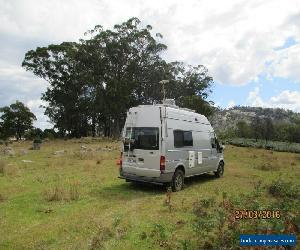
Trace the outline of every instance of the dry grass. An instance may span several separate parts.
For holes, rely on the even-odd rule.
[[[90,160],[95,159],[96,155],[97,157],[97,152],[89,151],[77,151],[73,152],[75,158],[81,160]]]
[[[45,200],[50,202],[53,201],[61,201],[65,199],[65,195],[66,191],[61,185],[57,184],[53,186],[50,186],[52,187],[46,189],[43,193]]]
[[[18,166],[14,164],[9,165],[11,164],[9,164],[7,169],[6,174],[11,177],[16,177],[20,176],[20,170]]]
[[[7,162],[1,161],[0,162],[0,174],[4,175],[2,176],[7,176],[14,177],[19,175],[19,169],[16,165],[11,163],[9,164],[5,163]]]
[[[98,156],[96,160],[96,164],[98,165],[102,163],[103,159],[103,157],[99,156]]]
[[[256,169],[264,171],[277,171],[281,168],[280,167],[276,162],[265,161],[267,162],[263,162],[256,165],[255,168]]]
[[[44,143],[40,151],[29,151],[27,155],[4,158],[4,174],[0,176],[0,192],[4,197],[9,197],[9,202],[0,202],[0,249],[102,249],[162,249],[167,241],[169,249],[190,249],[186,243],[195,241],[192,223],[194,214],[192,210],[194,202],[206,198],[215,197],[218,192],[219,198],[225,191],[229,196],[241,197],[254,190],[253,180],[263,180],[262,186],[267,186],[280,174],[285,181],[298,182],[300,175],[300,156],[295,154],[276,152],[272,154],[268,151],[262,149],[240,148],[228,145],[225,150],[225,173],[224,178],[217,179],[212,175],[205,175],[185,180],[185,190],[175,193],[171,193],[172,197],[166,196],[166,189],[150,185],[133,185],[117,178],[118,174],[118,168],[116,162],[120,155],[118,143],[101,139],[93,140],[82,139],[69,141],[57,140]],[[277,171],[262,171],[255,168],[267,162],[281,166]],[[23,148],[30,148],[30,144],[26,142],[13,143],[14,149]],[[267,206],[269,201],[275,198],[265,190],[264,196],[266,201],[261,206]],[[8,168],[17,170],[20,174],[14,178],[7,174]],[[86,153],[79,153],[83,144],[93,150]],[[58,157],[52,153],[59,150],[67,150],[64,154]],[[171,209],[161,203],[167,198],[166,204],[172,204]],[[32,163],[22,163],[23,159],[32,161]],[[185,248],[180,244],[185,239]],[[152,233],[155,224],[154,236]],[[217,197],[215,202],[220,202]]]
[[[62,183],[58,182],[55,184],[44,190],[43,195],[45,200],[49,202],[56,201],[74,201],[79,199],[80,195],[79,188],[80,190],[80,184],[78,180],[69,181],[69,182],[66,188]]]
[[[80,182],[78,180],[74,180],[69,183],[69,199],[72,200],[78,200],[80,196],[79,192]]]

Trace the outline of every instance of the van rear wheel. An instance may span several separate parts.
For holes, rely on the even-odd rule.
[[[221,161],[219,164],[217,171],[214,172],[215,176],[218,178],[222,177],[224,173],[224,162]]]
[[[177,192],[183,189],[184,183],[184,174],[182,170],[178,169],[179,170],[176,170],[173,176],[172,181],[172,190],[173,192]]]

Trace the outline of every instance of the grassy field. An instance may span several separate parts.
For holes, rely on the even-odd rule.
[[[84,139],[64,141],[60,140],[44,142],[40,151],[27,150],[31,145],[27,142],[14,143],[11,147],[15,150],[16,156],[0,156],[0,249],[178,249],[224,249],[238,246],[238,235],[242,232],[254,233],[261,232],[277,233],[286,232],[296,232],[299,228],[299,200],[300,154],[267,151],[263,149],[227,146],[225,150],[225,176],[217,180],[213,175],[204,175],[186,180],[185,190],[177,193],[168,193],[165,188],[158,186],[130,184],[118,178],[118,169],[115,162],[119,155],[120,144],[114,141]],[[281,219],[254,219],[234,220],[234,209],[280,209]]]

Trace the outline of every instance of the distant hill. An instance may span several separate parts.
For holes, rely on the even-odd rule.
[[[260,118],[264,118],[269,117],[271,118],[274,124],[280,123],[284,123],[291,124],[300,122],[300,113],[296,113],[292,111],[278,108],[269,108],[253,107],[241,106],[238,106],[227,109],[222,110],[218,108],[215,113],[209,119],[213,126],[216,131],[224,131],[230,129],[236,128],[236,124],[240,121],[244,121],[250,123],[253,118],[257,116]]]

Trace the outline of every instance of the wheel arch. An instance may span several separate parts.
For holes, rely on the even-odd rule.
[[[218,164],[221,164],[219,163],[223,164],[224,167],[225,165],[225,163],[223,159],[221,159]]]
[[[177,170],[182,170],[185,176],[186,170],[185,172],[185,168],[183,164],[178,164],[175,169],[175,170],[174,174]]]

